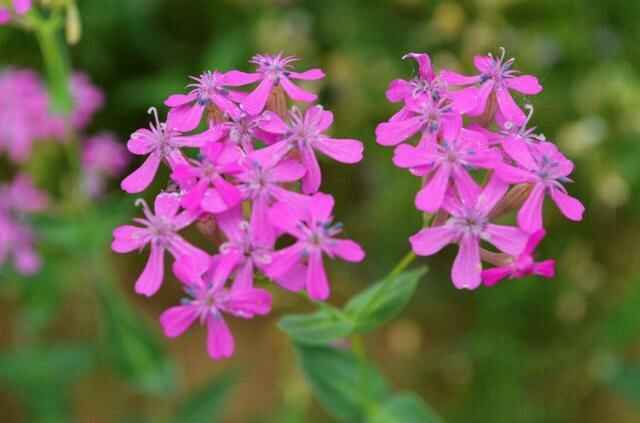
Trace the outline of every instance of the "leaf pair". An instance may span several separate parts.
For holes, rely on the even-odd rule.
[[[368,332],[396,317],[408,303],[415,291],[421,277],[426,271],[426,267],[415,270],[404,272],[396,276],[390,276],[376,283],[351,299],[342,310],[325,305],[321,310],[311,314],[286,316],[279,322],[279,327],[298,343],[309,345],[326,345],[339,339],[347,337],[354,333]]]

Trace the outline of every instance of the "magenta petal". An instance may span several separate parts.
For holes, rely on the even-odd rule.
[[[233,250],[226,253],[220,254],[217,266],[213,272],[212,281],[214,287],[222,287],[228,279],[231,273],[241,261],[243,259],[242,254],[238,251]]]
[[[320,69],[316,68],[317,69],[312,69],[302,72],[288,72],[288,76],[294,79],[307,80],[316,80],[324,78],[325,76],[324,72]]]
[[[264,108],[267,101],[269,95],[273,87],[273,81],[268,78],[264,78],[252,93],[247,96],[244,101],[243,104],[244,109],[251,115],[256,115],[260,113]]]
[[[292,267],[300,262],[302,258],[302,254],[305,246],[300,243],[295,244],[273,253],[271,263],[265,267],[265,271],[270,278],[277,280],[288,272]]]
[[[317,301],[324,301],[329,297],[330,291],[328,280],[325,271],[322,257],[322,253],[318,250],[310,252],[307,274],[306,287],[310,298]]]
[[[149,258],[145,267],[135,284],[135,292],[149,297],[155,294],[159,289],[162,283],[164,275],[164,248],[152,244]]]
[[[498,102],[498,106],[501,112],[506,119],[518,125],[522,125],[526,120],[526,116],[524,113],[515,102],[509,92],[506,88],[498,88],[496,92],[496,97]]]
[[[495,206],[503,197],[509,187],[502,179],[496,176],[493,176],[484,188],[477,201],[477,208],[487,216]]]
[[[278,115],[273,112],[265,111],[261,116],[259,122],[261,129],[267,132],[281,135],[286,133],[289,129],[286,123]]]
[[[497,267],[492,269],[483,270],[481,274],[482,281],[485,286],[493,286],[505,278],[510,274],[510,267]]]
[[[32,0],[13,0],[14,9],[18,15],[23,15],[27,13],[32,7]]]
[[[138,155],[147,155],[153,151],[156,147],[156,141],[152,132],[147,129],[139,129],[132,134],[129,139],[127,143],[127,149],[132,153]]]
[[[537,78],[533,76],[529,75],[523,75],[521,76],[515,77],[507,79],[505,82],[508,87],[526,95],[536,95],[542,91],[542,87],[539,83]]]
[[[314,127],[319,132],[323,132],[329,128],[332,125],[334,117],[332,112],[324,109],[321,105],[316,105],[308,109],[304,116],[304,125],[307,127]]]
[[[139,193],[145,190],[151,183],[157,172],[161,160],[160,155],[154,152],[155,153],[150,154],[140,167],[124,179],[121,183],[121,188],[130,194]]]
[[[474,87],[468,87],[458,91],[449,92],[448,96],[452,99],[452,106],[458,113],[465,114],[469,112],[474,109],[477,105],[479,96],[479,92],[478,88]]]
[[[197,100],[197,94],[190,94],[186,95],[180,94],[175,94],[170,96],[165,100],[164,104],[168,107],[172,108],[182,106]]]
[[[532,272],[533,274],[547,278],[553,278],[555,275],[555,260],[545,260],[545,261],[533,264]]]
[[[408,81],[400,79],[396,79],[391,82],[385,94],[388,100],[393,103],[399,102],[412,93],[412,89],[411,85]]]
[[[401,120],[390,122],[385,122],[378,125],[376,129],[376,140],[380,145],[391,146],[399,144],[417,133],[423,125],[421,117],[416,116],[405,120]]]
[[[224,307],[227,312],[239,317],[246,318],[250,318],[256,315],[265,315],[270,312],[272,304],[272,297],[270,293],[264,289],[242,288],[238,288],[234,285],[231,295],[225,303]]]
[[[221,177],[214,179],[213,183],[216,189],[228,207],[232,207],[238,204],[242,199],[242,195],[239,189],[235,186]]]
[[[204,110],[204,106],[197,102],[192,103],[194,104],[187,104],[173,108],[169,111],[167,119],[167,127],[183,132],[187,132],[196,128],[200,123]]]
[[[476,202],[480,193],[480,187],[470,175],[463,166],[455,166],[453,169],[453,181],[457,192],[463,204],[470,206]]]
[[[451,169],[449,165],[442,163],[437,169],[426,185],[420,190],[415,199],[415,205],[420,210],[432,213],[436,212],[440,208],[449,184],[450,173]]]
[[[316,222],[326,222],[331,220],[331,214],[334,207],[335,201],[333,197],[329,194],[322,193],[318,193],[312,196],[307,206],[312,218]]]
[[[495,63],[494,59],[490,56],[475,55],[473,59],[474,65],[478,71],[482,73],[491,74],[493,70]]]
[[[298,180],[302,178],[306,172],[306,168],[302,164],[297,161],[293,160],[283,160],[274,167],[271,170],[270,174],[273,181],[280,182],[293,182]]]
[[[493,92],[494,84],[493,80],[488,80],[483,83],[478,90],[477,95],[477,103],[476,107],[472,110],[468,112],[469,115],[474,116],[478,116],[482,114],[485,110],[487,106],[487,102],[491,93]]]
[[[350,139],[340,139],[320,137],[312,145],[326,155],[342,163],[351,164],[356,163],[362,160],[364,147],[361,141]]]
[[[451,85],[469,85],[477,83],[480,79],[480,76],[467,76],[453,71],[447,70],[442,70],[440,74],[440,78],[446,82]]]
[[[546,232],[544,229],[541,229],[531,234],[523,251],[522,254],[527,255],[532,255],[541,241],[545,238]]]
[[[116,228],[113,233],[114,239],[112,243],[112,250],[118,253],[128,253],[135,250],[140,249],[148,242],[147,233],[146,229],[130,225],[124,225]]]
[[[479,251],[479,240],[472,236],[466,235],[461,240],[459,246],[459,250],[454,262],[451,275],[454,285],[459,289],[476,289],[481,283],[481,274],[482,268]]]
[[[363,260],[365,256],[365,253],[361,246],[355,242],[351,240],[335,239],[330,246],[331,252],[335,255],[347,261],[352,262],[359,262]]]
[[[531,170],[537,169],[538,165],[533,158],[531,154],[529,144],[522,139],[517,137],[508,137],[503,140],[502,145],[503,149],[508,155],[510,157],[524,168]]]
[[[234,351],[234,340],[230,331],[223,317],[219,313],[209,317],[207,320],[207,350],[210,357],[216,360],[231,357]]]
[[[409,238],[413,251],[418,255],[423,256],[427,256],[435,254],[447,245],[455,241],[455,240],[458,235],[457,231],[445,224],[446,225],[426,228],[423,229]]]
[[[543,225],[542,211],[545,192],[545,186],[540,183],[535,185],[529,196],[519,211],[517,218],[518,224],[525,232],[532,233],[542,229]]]
[[[303,165],[306,167],[306,172],[302,180],[302,191],[306,194],[313,194],[319,190],[321,183],[321,170],[314,151],[310,148],[303,148],[301,151]]]
[[[261,79],[262,75],[259,73],[248,73],[234,70],[224,73],[223,77],[224,85],[233,86],[242,86],[254,83]]]
[[[482,236],[483,239],[492,244],[501,251],[513,256],[516,256],[522,253],[528,240],[528,234],[519,228],[514,226],[506,226],[502,225],[488,224]]]
[[[233,285],[233,290],[245,290],[253,288],[253,278],[254,274],[253,261],[248,258],[238,269],[236,272]]]
[[[318,97],[314,94],[302,89],[296,85],[291,82],[288,78],[283,77],[279,80],[282,87],[289,96],[292,99],[296,101],[309,102],[314,102]]]
[[[500,163],[495,167],[496,174],[499,178],[508,183],[515,184],[523,183],[532,181],[534,179],[534,175],[529,171],[505,164],[506,163]]]
[[[424,151],[429,152],[429,146],[427,145],[422,148],[418,148],[412,145],[406,144],[401,144],[395,148],[394,153],[393,161],[396,166],[403,168],[411,168],[433,164],[433,160],[429,160],[428,154],[425,156]],[[434,154],[433,156],[434,160],[436,157]]]
[[[11,17],[11,13],[8,8],[1,6],[0,7],[0,25],[4,25],[8,24],[11,20],[12,16]]]
[[[571,220],[576,221],[582,220],[585,208],[580,201],[572,197],[562,190],[558,188],[551,188],[550,193],[553,200],[564,216]]]
[[[418,66],[418,72],[421,78],[427,81],[433,80],[435,76],[433,70],[431,61],[429,55],[425,53],[407,53],[402,59],[413,58],[417,62]]]
[[[229,205],[225,202],[220,194],[217,190],[213,189],[209,189],[205,191],[205,192],[200,203],[201,206],[204,211],[215,214],[223,212],[229,209]]]
[[[163,312],[160,317],[160,323],[166,336],[172,338],[176,337],[182,334],[191,326],[198,316],[197,308],[191,305],[180,306],[172,307]]]
[[[155,214],[164,218],[171,219],[175,217],[179,209],[180,205],[180,196],[175,193],[161,193],[156,196],[154,203]]]

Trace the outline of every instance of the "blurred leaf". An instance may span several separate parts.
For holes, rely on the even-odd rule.
[[[619,367],[615,375],[608,383],[611,388],[622,395],[623,397],[639,406],[640,406],[640,365],[633,363],[626,363]]]
[[[367,419],[367,423],[386,423],[390,422],[397,423],[442,423],[442,421],[424,402],[420,397],[413,393],[401,393],[394,396],[386,402]]]
[[[375,284],[351,299],[346,306],[345,311],[353,320],[356,326],[356,331],[369,331],[383,324],[392,319],[400,313],[409,302],[417,286],[419,279],[426,273],[426,268],[419,268],[419,269],[407,271],[393,277],[388,278]]]
[[[599,330],[599,337],[612,347],[622,347],[638,339],[640,330],[640,313],[638,313],[638,307],[640,307],[640,284],[631,282],[629,292],[624,297],[623,301],[615,306],[611,313],[600,323]]]
[[[179,407],[175,421],[181,423],[196,423],[214,421],[218,421],[223,411],[223,403],[229,394],[231,389],[235,383],[236,378],[231,371],[217,377],[205,386],[192,394]]]
[[[346,320],[340,315],[331,312],[327,310],[321,310],[315,313],[304,315],[289,315],[280,320],[279,327],[297,342],[306,344],[325,345],[332,341],[346,337],[353,331],[354,325],[350,320]]]
[[[368,414],[381,401],[387,396],[389,391],[385,381],[377,370],[364,363],[358,361],[354,354],[348,351],[327,347],[318,347],[297,345],[296,348],[303,371],[316,397],[328,411],[338,419],[349,422],[358,421]]]
[[[94,348],[86,345],[60,345],[52,347],[31,347],[10,352],[4,352],[0,354],[0,384],[17,393],[31,414],[32,421],[47,422],[63,422],[70,421],[70,385],[90,369],[93,365]]]
[[[120,294],[109,287],[103,285],[99,286],[99,295],[104,317],[105,329],[105,337],[103,344],[103,348],[117,371],[133,385],[144,392],[156,394],[164,394],[173,390],[175,386],[173,365],[154,333],[149,329],[141,318],[134,312],[126,301]]]

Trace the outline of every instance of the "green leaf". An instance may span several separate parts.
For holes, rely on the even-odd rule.
[[[104,350],[115,369],[135,387],[146,393],[159,394],[164,394],[172,391],[175,386],[173,365],[155,334],[147,326],[141,318],[132,309],[120,293],[103,284],[99,283],[99,296],[103,311],[105,328],[104,339]]]
[[[369,331],[383,324],[397,316],[408,303],[416,289],[419,279],[427,272],[425,267],[414,270],[406,271],[396,276],[389,277],[375,284],[351,299],[345,307],[345,312],[353,321],[358,332]]]
[[[327,347],[296,345],[296,349],[304,374],[316,397],[320,402],[332,415],[341,420],[351,422],[360,420],[370,413],[388,394],[389,390],[384,380],[377,370],[364,363],[358,361],[354,354],[348,351]]]
[[[232,372],[227,372],[220,377],[217,377],[202,388],[196,391],[183,402],[179,407],[175,421],[182,423],[195,423],[217,421],[222,414],[222,406],[224,401],[229,394],[231,389],[235,383],[236,377]]]
[[[437,416],[423,400],[414,393],[400,393],[388,400],[367,419],[367,423],[386,423],[390,422],[399,423],[442,423],[441,418]]]
[[[291,338],[300,343],[314,345],[325,345],[332,341],[349,336],[352,332],[354,328],[353,322],[347,319],[340,314],[331,312],[323,309],[312,314],[302,315],[292,315],[286,316],[279,321],[279,328],[288,334]]]

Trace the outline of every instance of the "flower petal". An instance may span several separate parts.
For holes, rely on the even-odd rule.
[[[434,213],[441,207],[446,192],[448,187],[451,173],[451,168],[448,164],[444,163],[438,166],[430,180],[427,183],[418,193],[415,199],[415,205],[419,210]]]
[[[535,95],[541,92],[543,88],[539,83],[537,78],[531,75],[523,75],[515,77],[506,79],[505,83],[508,87],[526,95]]]
[[[418,255],[423,256],[427,256],[435,254],[447,245],[455,241],[459,233],[454,229],[445,224],[441,226],[436,226],[423,229],[409,238],[413,251]]]
[[[197,309],[190,305],[185,305],[179,306],[172,307],[163,312],[160,317],[160,323],[166,336],[172,338],[176,337],[182,334],[191,326],[198,316]]]
[[[312,102],[317,99],[317,95],[316,95],[301,88],[294,84],[286,77],[282,77],[280,80],[281,85],[290,98],[296,101],[308,102]]]
[[[312,145],[326,155],[341,163],[352,164],[361,161],[363,157],[363,146],[362,141],[350,139],[340,139],[320,137]]]
[[[580,201],[572,197],[562,190],[557,188],[551,188],[550,193],[553,200],[564,216],[571,220],[576,221],[582,220],[585,208]]]
[[[466,235],[461,240],[459,246],[459,250],[454,262],[451,275],[454,285],[459,289],[476,289],[481,283],[481,276],[482,266],[479,251],[479,241],[475,236]]]
[[[519,211],[517,217],[518,225],[525,231],[529,233],[535,232],[543,228],[543,220],[542,213],[545,191],[546,190],[543,184],[540,183],[535,185],[529,196]]]
[[[307,272],[306,288],[310,298],[317,301],[324,301],[329,297],[330,291],[328,280],[325,272],[321,250],[312,251],[309,257],[309,262]]]
[[[128,253],[135,250],[141,249],[148,241],[147,234],[147,229],[131,225],[124,225],[116,228],[113,232],[114,239],[111,246],[113,251],[120,253]]]
[[[256,115],[260,113],[264,108],[267,101],[268,97],[271,92],[273,88],[273,81],[269,78],[264,78],[260,83],[256,89],[247,96],[244,100],[242,104],[244,108],[248,113],[252,115]]]
[[[528,234],[519,228],[514,226],[506,226],[502,225],[488,224],[482,236],[483,239],[492,244],[501,251],[513,256],[516,256],[522,253],[528,240]]]
[[[376,129],[376,140],[380,145],[391,146],[399,144],[417,133],[423,125],[422,118],[418,116],[414,116],[405,120],[399,120],[391,122],[385,122],[378,125]]]
[[[150,255],[144,269],[135,284],[135,292],[149,297],[155,294],[159,289],[162,283],[164,275],[164,248],[152,244]]]
[[[220,314],[210,316],[207,320],[207,350],[210,357],[215,360],[232,357],[234,350],[234,339],[224,319]]]
[[[333,254],[347,261],[352,262],[361,262],[365,257],[365,253],[361,246],[355,242],[351,240],[345,239],[336,239],[332,241],[330,249]]]
[[[128,193],[132,194],[144,191],[152,182],[157,172],[161,160],[160,155],[155,153],[150,154],[140,167],[124,179],[121,183],[121,188]]]

